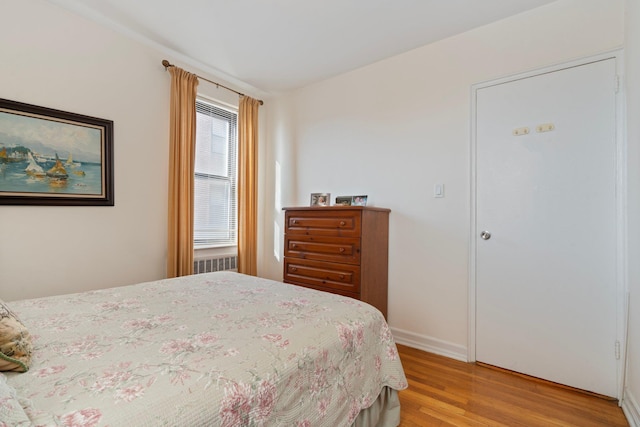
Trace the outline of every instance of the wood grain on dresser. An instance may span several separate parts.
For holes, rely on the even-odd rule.
[[[298,207],[284,208],[285,216],[284,282],[343,295],[364,301],[379,309],[386,318],[388,294],[388,233],[389,209],[370,207],[355,207],[336,206],[332,207]]]

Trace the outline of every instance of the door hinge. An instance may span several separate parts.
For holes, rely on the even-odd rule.
[[[621,357],[620,350],[620,343],[621,342],[617,341],[615,343],[615,356],[616,360],[620,360],[620,355]]]
[[[615,93],[618,93],[620,88],[620,77],[619,75],[615,75],[614,79],[614,83]]]

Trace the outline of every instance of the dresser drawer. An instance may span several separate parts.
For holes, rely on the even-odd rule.
[[[285,257],[292,257],[313,260],[355,264],[360,264],[360,239],[349,237],[315,236],[307,235],[287,234],[285,237]]]
[[[307,285],[311,285],[315,287],[344,291],[356,294],[360,293],[360,267],[356,265],[346,264],[339,264],[292,258],[285,258],[284,263],[284,281],[290,283]]]
[[[361,233],[361,211],[329,211],[322,208],[318,208],[313,210],[295,211],[286,211],[285,216],[285,234],[308,235],[336,236],[351,237],[359,237]]]

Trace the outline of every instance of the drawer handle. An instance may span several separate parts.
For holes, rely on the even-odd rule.
[[[297,246],[295,243],[291,245],[293,247],[291,248],[296,248]]]
[[[293,224],[297,224],[298,222],[299,221],[294,219],[292,222]]]
[[[341,280],[345,278],[344,274],[340,274],[339,277]]]
[[[289,269],[293,272],[296,272],[297,270],[297,268],[296,267],[292,267]]]
[[[345,226],[346,224],[346,222],[344,221],[340,221],[340,226]]]
[[[340,247],[339,250],[340,253],[342,253],[346,250],[342,247]]]

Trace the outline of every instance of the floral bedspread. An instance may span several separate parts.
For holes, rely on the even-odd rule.
[[[30,331],[34,340],[34,354],[31,369],[25,373],[5,373],[6,385],[12,387],[32,423],[37,426],[300,426],[349,426],[360,411],[373,403],[384,386],[403,390],[407,383],[390,330],[379,311],[357,300],[230,272],[218,272],[69,295],[19,301],[8,303]]]

